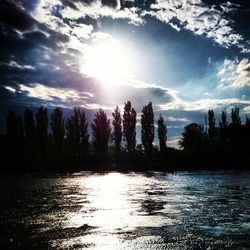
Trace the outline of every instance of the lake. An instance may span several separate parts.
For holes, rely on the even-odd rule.
[[[78,172],[72,173],[1,174],[0,179],[0,239],[1,249],[80,249],[84,248],[95,249],[223,249],[250,249],[250,172],[194,172],[162,173],[158,172],[128,173],[109,172],[105,173]]]

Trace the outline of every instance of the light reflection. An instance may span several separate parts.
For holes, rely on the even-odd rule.
[[[116,249],[121,245],[125,246],[123,236],[139,228],[147,228],[160,227],[166,225],[173,225],[178,222],[172,218],[165,217],[159,214],[150,215],[143,207],[143,203],[148,204],[150,198],[148,192],[156,183],[149,185],[147,177],[142,175],[134,177],[132,174],[109,173],[102,175],[91,175],[86,178],[78,177],[78,186],[81,197],[78,197],[81,201],[82,206],[79,212],[68,213],[65,227],[73,227],[78,228],[87,225],[93,228],[89,234],[71,239],[74,243],[78,242],[83,245],[89,245],[94,244],[95,248],[108,249]],[[133,249],[133,245],[140,239],[138,238],[130,242],[132,245],[128,245],[123,249]],[[64,247],[68,245],[73,245],[68,241],[59,244],[62,245],[66,244]],[[156,203],[160,198],[154,197]]]
[[[10,213],[9,207],[1,212],[2,221],[7,220],[8,225],[13,225],[13,221],[22,221],[24,226],[19,228],[24,231],[19,234],[24,236],[24,240],[32,238],[38,245],[44,248],[44,242],[49,246],[45,248],[66,249],[167,249],[195,249],[199,246],[205,249],[214,248],[218,249],[229,248],[239,248],[248,244],[249,218],[249,199],[250,192],[249,181],[249,174],[232,175],[228,174],[209,174],[179,173],[175,175],[163,173],[131,173],[123,174],[113,173],[99,174],[88,172],[82,172],[74,174],[59,174],[55,176],[47,175],[30,179],[30,175],[16,178],[12,176],[8,180],[4,179],[1,191],[12,190],[8,193],[6,204],[11,201],[15,204],[17,199],[22,202],[12,209],[10,219],[5,215]],[[16,190],[17,194],[13,196],[13,187],[18,183],[19,187],[25,183],[24,189]],[[6,193],[2,193],[2,199],[6,197]]]
[[[83,195],[88,189],[87,199],[88,202],[84,204],[82,210],[78,213],[73,215],[69,220],[69,224],[72,226],[80,226],[84,224],[101,227],[106,230],[114,230],[125,226],[125,218],[129,215],[131,208],[126,195],[128,193],[129,183],[129,179],[124,175],[116,173],[108,173],[110,174],[96,176],[88,178],[86,182],[81,183],[80,188],[82,188]]]

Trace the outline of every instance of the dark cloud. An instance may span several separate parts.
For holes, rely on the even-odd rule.
[[[3,0],[1,0],[0,5],[0,21],[5,27],[8,26],[13,27],[20,30],[24,30],[32,28],[32,27],[34,23],[33,19],[29,14],[29,13],[24,10],[19,6],[9,1]]]
[[[39,0],[8,0],[11,1],[17,5],[18,5],[22,7],[27,11],[33,11],[37,6],[37,4],[41,1]]]
[[[34,70],[30,67],[28,66],[21,67],[23,66],[17,66],[9,64],[0,64],[0,73],[2,76],[5,75],[10,76],[8,75],[18,74],[22,74],[29,73],[27,74],[33,73],[30,71]]]
[[[152,3],[153,4],[156,3],[156,0],[136,0],[132,1],[128,0],[121,0],[121,8],[125,8],[138,7],[144,9],[146,9],[150,7]]]
[[[76,7],[75,3],[82,3],[88,5],[90,5],[97,1],[95,0],[60,0],[60,1],[63,5],[71,8],[75,10],[79,9]],[[100,0],[103,6],[111,7],[112,8],[116,8],[118,4],[117,1],[118,0]]]
[[[115,0],[101,0],[102,5],[114,8],[117,7],[117,1]]]

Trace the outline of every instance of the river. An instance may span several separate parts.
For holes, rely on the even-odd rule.
[[[250,172],[186,172],[170,173],[150,172],[136,173],[132,172],[126,173],[110,172],[104,173],[79,172],[69,173],[0,174],[0,241],[1,249],[80,249],[84,248],[95,249],[222,249],[250,249]]]

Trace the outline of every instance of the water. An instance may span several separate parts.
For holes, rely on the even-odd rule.
[[[94,249],[223,249],[250,249],[250,172],[235,173],[227,172],[180,173],[176,174],[162,173],[100,173],[80,172],[71,174],[51,174],[44,173],[20,175],[0,175],[0,249],[79,249],[85,248]]]

